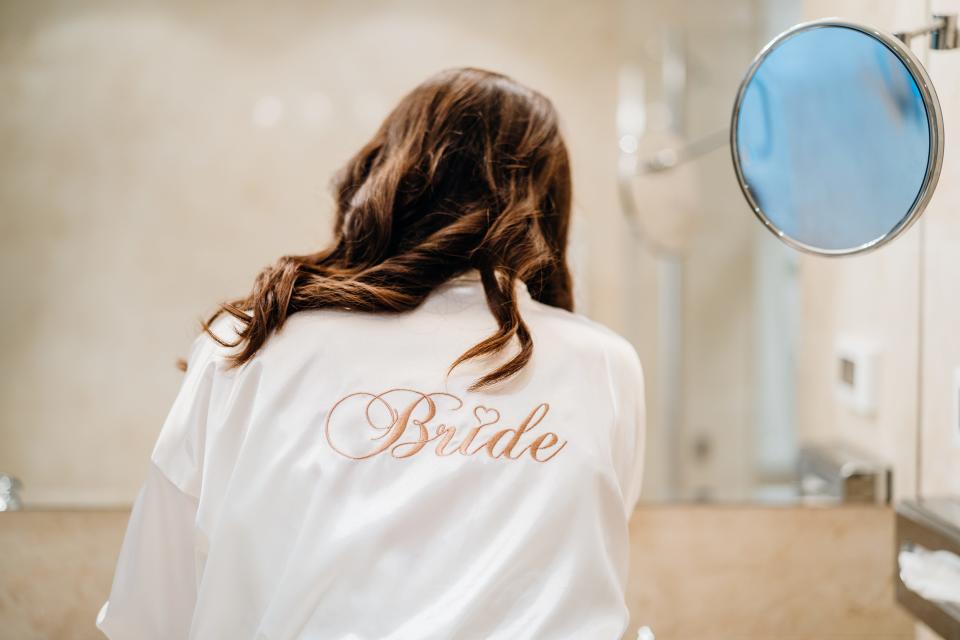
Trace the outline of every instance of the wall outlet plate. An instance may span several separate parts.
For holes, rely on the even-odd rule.
[[[840,402],[858,414],[869,416],[876,412],[876,407],[878,368],[878,350],[872,342],[848,336],[840,336],[835,342],[835,360],[834,381],[835,395]]]

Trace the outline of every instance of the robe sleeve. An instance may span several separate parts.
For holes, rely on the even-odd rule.
[[[635,351],[631,348],[629,353],[627,369],[628,373],[626,392],[623,404],[623,415],[627,421],[626,428],[626,446],[631,455],[631,461],[625,493],[627,510],[632,513],[639,499],[642,487],[646,438],[646,412],[644,375],[639,358]]]
[[[645,389],[643,369],[639,357],[632,345],[624,340],[619,349],[612,357],[612,392],[616,414],[615,444],[618,469],[625,511],[629,516],[636,507],[641,491],[643,477],[646,436]]]
[[[206,334],[201,334],[194,342],[182,386],[168,414],[151,455],[151,460],[179,490],[199,500],[202,480],[208,420],[212,409],[212,398],[218,363],[216,343]]]
[[[214,342],[202,334],[194,343],[181,387],[164,423],[152,454],[147,474],[134,504],[118,560],[108,601],[102,607],[97,617],[96,625],[110,640],[185,639],[189,634],[202,569],[198,560],[199,537],[196,524],[199,497],[202,483],[204,446],[216,365]]]
[[[146,479],[134,504],[116,568],[109,599],[101,608],[96,621],[97,627],[111,640],[176,640],[188,638],[195,604],[197,579],[194,536],[197,501],[174,485],[155,464],[151,462]]]

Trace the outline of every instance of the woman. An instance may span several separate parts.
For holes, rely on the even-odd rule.
[[[260,274],[248,297],[222,305],[193,346],[183,384],[152,453],[149,473],[132,512],[109,599],[97,623],[110,638],[221,639],[619,638],[629,622],[624,596],[628,557],[627,521],[639,494],[644,436],[642,372],[635,350],[622,338],[573,312],[566,253],[572,193],[567,153],[550,100],[504,76],[476,69],[453,69],[436,75],[409,93],[334,181],[337,209],[333,244],[317,254],[284,258]]]

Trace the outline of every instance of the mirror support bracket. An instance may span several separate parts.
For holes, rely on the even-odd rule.
[[[914,37],[930,34],[930,49],[935,50],[946,50],[955,49],[959,46],[957,14],[933,14],[934,23],[912,31],[895,32],[894,36],[908,46]]]

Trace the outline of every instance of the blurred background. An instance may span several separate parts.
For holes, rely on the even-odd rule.
[[[575,194],[572,250],[579,311],[625,335],[637,346],[646,370],[649,432],[646,481],[636,538],[635,628],[648,623],[659,638],[914,637],[914,623],[893,604],[891,500],[960,492],[960,435],[953,420],[960,342],[952,336],[960,313],[953,291],[960,275],[960,166],[949,142],[939,189],[924,219],[883,251],[842,261],[800,255],[778,242],[754,219],[737,186],[726,141],[733,98],[752,57],[776,34],[800,21],[836,14],[890,31],[926,24],[932,11],[960,11],[960,0],[607,0],[288,2],[6,1],[0,5],[0,186],[2,286],[0,468],[24,513],[0,516],[0,577],[0,625],[2,637],[93,637],[92,621],[107,589],[128,509],[145,475],[150,451],[181,379],[175,360],[186,355],[200,320],[221,300],[246,292],[256,273],[281,255],[314,251],[328,241],[333,209],[327,186],[333,172],[365,142],[398,98],[429,75],[449,66],[479,66],[506,73],[550,96],[560,112],[573,163]],[[840,450],[878,471],[890,486],[853,505],[815,469],[834,460]],[[913,46],[938,86],[948,132],[960,113],[960,54],[932,57],[920,40]],[[855,398],[837,385],[838,367],[851,358],[870,362],[871,387]],[[655,166],[681,151],[677,166]]]

